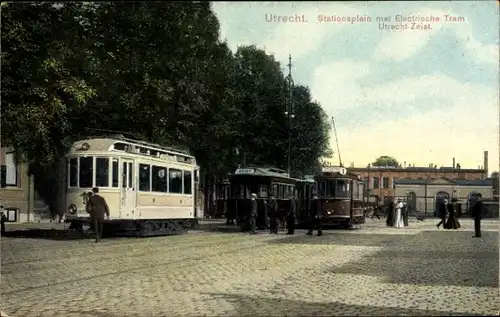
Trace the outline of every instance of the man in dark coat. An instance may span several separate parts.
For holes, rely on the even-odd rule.
[[[103,224],[105,216],[109,218],[110,215],[109,208],[104,198],[98,194],[100,189],[96,187],[92,189],[93,195],[89,199],[87,205],[87,210],[90,214],[90,218],[96,237],[96,242],[99,242],[102,236]]]
[[[391,227],[395,224],[393,224],[394,220],[394,201],[393,199],[389,199],[386,203],[386,214],[387,212],[386,224],[387,226]]]
[[[0,227],[1,225],[0,232],[1,236],[5,236],[6,232],[5,223],[7,220],[7,215],[6,217],[5,212],[2,205],[1,207],[0,205]]]
[[[474,219],[475,235],[474,237],[481,237],[481,219],[483,215],[483,207],[482,194],[478,193],[476,196],[477,200],[472,208],[472,215]]]
[[[269,225],[270,233],[273,234],[278,234],[278,218],[277,220],[278,214],[278,207],[277,202],[272,192],[269,196],[269,200],[267,204],[268,216],[270,224]]]
[[[315,228],[318,230],[318,236],[322,236],[322,229],[321,222],[323,214],[323,212],[321,209],[321,203],[317,196],[315,195],[311,201],[311,204],[309,210],[309,230],[306,235],[312,235]]]
[[[287,235],[292,235],[294,234],[296,218],[296,208],[295,197],[292,195],[290,198],[290,207],[289,211],[287,215],[287,228],[288,230]]]
[[[441,219],[439,223],[436,225],[439,230],[440,226],[446,222],[446,217],[448,200],[446,199],[443,201],[439,202],[437,207],[438,215],[440,218]]]
[[[251,196],[251,207],[249,220],[250,230],[250,234],[256,234],[256,223],[258,212],[257,203],[257,199],[256,201],[257,195],[254,193],[252,193]]]

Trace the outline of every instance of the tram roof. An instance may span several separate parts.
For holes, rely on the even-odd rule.
[[[78,152],[82,151],[97,152],[109,152],[119,150],[116,145],[128,145],[133,154],[155,156],[150,152],[154,152],[158,155],[165,154],[172,156],[182,157],[195,161],[195,158],[187,152],[181,150],[163,146],[152,143],[127,138],[120,136],[109,136],[105,137],[92,137],[74,142],[69,152]],[[119,149],[123,151],[125,150]]]
[[[291,179],[288,174],[284,171],[276,168],[260,167],[249,167],[247,168],[240,168],[238,169],[232,174],[229,176],[251,176],[272,177],[287,178]]]

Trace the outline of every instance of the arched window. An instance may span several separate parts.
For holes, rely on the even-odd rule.
[[[409,191],[407,194],[406,201],[407,199],[406,206],[409,213],[412,213],[416,211],[417,201],[416,193],[412,191]]]
[[[473,207],[477,200],[477,196],[479,193],[474,191],[470,193],[469,194],[467,197],[467,204],[466,208],[467,212],[471,212],[471,208]]]

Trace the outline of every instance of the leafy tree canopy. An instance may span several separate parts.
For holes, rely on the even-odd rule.
[[[384,166],[399,167],[400,165],[397,160],[393,157],[389,156],[381,156],[375,160],[372,164],[374,166]]]
[[[61,159],[73,141],[97,133],[96,129],[133,133],[147,141],[187,148],[197,157],[205,178],[213,179],[231,172],[238,164],[269,165],[287,168],[288,124],[286,115],[284,76],[279,63],[271,56],[254,46],[241,46],[233,55],[226,43],[219,40],[219,23],[208,2],[70,2],[40,3],[2,3],[1,17],[2,63],[2,144],[14,146],[29,164],[38,192],[55,209],[59,181],[56,174]],[[320,105],[312,101],[308,87],[296,86],[293,91],[295,115],[290,124],[292,169],[296,174],[308,174],[318,166],[318,159],[328,152],[328,125],[326,116]]]

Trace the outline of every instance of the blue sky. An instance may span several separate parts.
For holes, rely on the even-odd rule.
[[[221,24],[221,38],[226,39],[233,50],[239,45],[253,44],[272,54],[285,67],[289,52],[293,59],[293,76],[296,83],[309,86],[313,96],[336,121],[342,157],[347,162],[362,167],[381,155],[392,155],[401,161],[426,166],[430,163],[449,166],[454,156],[463,168],[475,168],[482,163],[483,150],[489,150],[489,170],[499,170],[499,6],[497,1],[423,2],[399,2],[253,2],[216,2],[212,4]],[[395,15],[440,17],[440,22],[431,23],[431,30],[380,30],[376,17],[391,17],[391,24],[396,25]],[[362,23],[318,23],[318,15],[342,17],[369,16],[373,21]],[[279,16],[302,15],[308,22],[266,22],[266,14]],[[445,22],[445,15],[464,17],[464,22]]]

